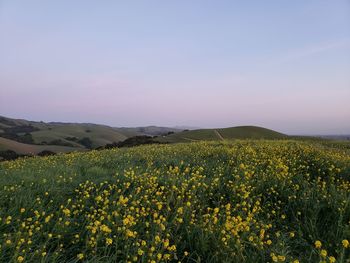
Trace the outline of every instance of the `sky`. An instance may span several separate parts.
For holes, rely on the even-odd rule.
[[[258,125],[289,134],[350,134],[350,0],[240,1],[227,0],[127,1],[36,1],[0,0],[0,115],[31,120],[98,123],[114,126],[143,126],[147,125],[204,127],[213,128],[243,125]]]

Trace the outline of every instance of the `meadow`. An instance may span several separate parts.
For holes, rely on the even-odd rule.
[[[280,140],[236,140],[232,141],[197,142],[168,145],[154,145],[80,153],[60,154],[55,156],[26,158],[0,163],[0,262],[258,262],[350,262],[350,145],[345,143],[323,143],[315,141]]]

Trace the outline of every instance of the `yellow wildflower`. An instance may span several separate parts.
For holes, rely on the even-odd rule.
[[[110,238],[106,238],[106,245],[111,245],[113,242],[114,241]]]
[[[331,263],[335,263],[336,261],[335,257],[331,256],[329,258],[329,262]]]
[[[315,246],[315,247],[319,249],[320,247],[321,249],[322,245],[321,241],[317,240],[317,242],[316,240],[314,244]]]

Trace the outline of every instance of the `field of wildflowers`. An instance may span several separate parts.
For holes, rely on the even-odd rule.
[[[323,144],[316,142],[286,141],[248,141],[202,142],[171,145],[154,145],[131,148],[65,154],[49,157],[26,158],[0,164],[0,262],[295,262],[350,262],[350,147],[346,144]]]

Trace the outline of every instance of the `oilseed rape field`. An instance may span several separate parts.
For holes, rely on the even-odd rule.
[[[217,142],[198,142],[168,145],[154,145],[80,153],[62,154],[56,156],[27,158],[0,163],[0,262],[236,262],[350,262],[350,144],[281,140],[237,140]]]

